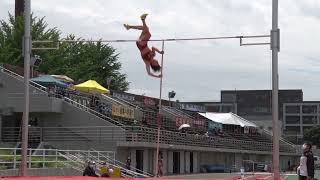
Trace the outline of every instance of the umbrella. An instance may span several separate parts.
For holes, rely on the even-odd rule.
[[[188,124],[183,124],[177,129],[180,130],[184,128],[188,128],[192,127]]]
[[[109,93],[109,90],[100,85],[100,84],[93,80],[89,80],[85,82],[74,86],[75,89],[83,92],[92,93]]]
[[[53,77],[64,82],[71,83],[73,83],[75,81],[69,77],[65,75],[50,75]]]
[[[41,76],[34,78],[32,78],[31,81],[35,82],[44,86],[55,86],[64,88],[68,87],[66,86],[68,85],[56,79],[49,75],[43,75],[45,76]]]

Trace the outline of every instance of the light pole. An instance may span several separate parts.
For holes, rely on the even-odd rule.
[[[21,145],[21,155],[20,176],[27,176],[27,162],[28,140],[28,133],[29,111],[29,82],[30,70],[30,66],[31,44],[32,46],[31,39],[31,7],[31,0],[25,0],[24,3],[25,8],[24,9],[24,31],[25,29],[24,36],[24,82],[25,86],[24,99],[24,108],[22,120],[22,133],[21,138],[22,136]]]
[[[110,90],[110,85],[113,78],[112,77],[108,77],[107,79],[106,77],[106,81],[108,88],[109,92]]]
[[[36,55],[33,55],[35,56],[31,58],[31,63],[30,61],[31,65],[31,78],[35,77],[34,76],[34,68],[40,67],[38,66],[41,64],[42,60],[40,56]]]
[[[279,86],[278,77],[278,54],[280,50],[280,30],[278,27],[278,0],[272,0],[272,22],[271,39],[272,61],[272,109],[273,131],[273,154],[272,152],[273,158],[273,175],[274,175],[273,179],[276,180],[280,180],[279,163],[279,129],[278,125],[279,117],[278,110],[279,112],[278,103],[278,90]]]
[[[169,102],[169,106],[171,106],[171,99],[175,97],[176,93],[175,91],[172,91],[168,93]]]

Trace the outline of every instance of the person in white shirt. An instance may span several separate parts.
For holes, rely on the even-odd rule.
[[[297,170],[298,170],[299,180],[313,180],[314,176],[314,158],[311,149],[312,145],[309,143],[304,143],[302,147],[303,151],[303,153],[301,157],[300,158],[300,164]]]

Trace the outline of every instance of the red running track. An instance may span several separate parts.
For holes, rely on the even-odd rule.
[[[93,180],[104,179],[108,179],[108,178],[102,178],[78,176],[72,176],[68,177],[60,176],[58,177],[0,177],[0,180]],[[260,176],[256,175],[254,176],[248,176],[243,179],[244,180],[272,180],[272,176]],[[137,179],[132,178],[128,178],[130,180],[169,180],[173,180],[173,179],[157,178],[135,178]],[[237,180],[242,179],[238,176],[234,177],[231,177],[223,179],[198,179],[201,180]],[[120,178],[124,180],[127,178],[122,178]],[[177,179],[175,179],[175,180],[179,180]],[[114,177],[113,179],[115,179]],[[283,177],[282,179],[284,179]]]

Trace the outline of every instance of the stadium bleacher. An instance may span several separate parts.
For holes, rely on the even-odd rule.
[[[141,142],[150,142],[154,143],[157,135],[156,130],[158,123],[159,99],[125,93],[121,92],[111,93],[111,95],[93,95],[67,90],[64,91],[57,91],[57,98],[61,98],[70,103],[78,103],[76,105],[116,125],[124,128],[126,132],[126,141],[134,141],[138,139]],[[186,145],[193,146],[217,148],[224,148],[250,150],[263,151],[271,151],[272,144],[271,140],[272,136],[270,135],[258,132],[245,134],[242,130],[238,132],[228,131],[228,125],[224,126],[221,133],[213,134],[206,134],[208,127],[208,120],[196,112],[180,109],[178,103],[171,103],[167,101],[163,101],[163,106],[161,112],[161,135],[160,142],[166,144]],[[280,152],[295,152],[295,148],[285,141],[282,140]],[[192,128],[183,132],[178,131],[179,126],[185,123],[190,124]],[[119,94],[125,94],[120,97]]]

